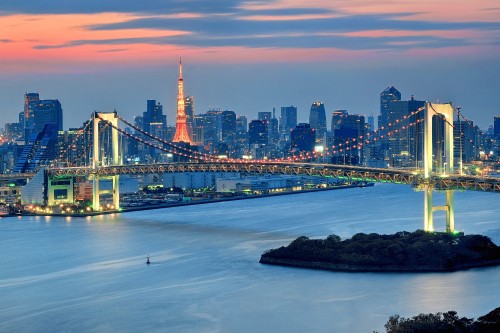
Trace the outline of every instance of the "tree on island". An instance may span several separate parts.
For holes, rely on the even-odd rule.
[[[449,311],[445,313],[425,314],[420,314],[411,318],[405,318],[398,315],[391,316],[385,326],[386,333],[495,333],[500,332],[500,307],[481,317],[476,320],[464,317],[460,318],[455,311]]]
[[[402,231],[391,235],[381,235],[374,233],[369,234],[361,233],[356,234],[349,239],[341,240],[338,235],[331,235],[324,239],[310,239],[304,236],[299,237],[286,246],[264,252],[261,257],[261,263],[333,270],[362,271],[445,271],[500,264],[500,248],[487,237],[480,235],[457,235],[446,233],[432,233],[419,230],[413,232]]]

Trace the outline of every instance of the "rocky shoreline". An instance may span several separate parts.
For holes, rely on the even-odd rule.
[[[438,266],[425,265],[411,266],[378,266],[360,265],[338,264],[334,264],[322,262],[311,262],[294,260],[276,259],[262,256],[259,262],[263,264],[267,264],[283,266],[314,269],[323,270],[345,272],[408,272],[412,273],[417,272],[449,272],[474,268],[487,267],[500,265],[500,259],[468,264],[456,265],[451,268],[447,268]]]

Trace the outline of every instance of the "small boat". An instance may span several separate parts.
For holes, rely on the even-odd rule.
[[[148,254],[146,264],[150,265],[148,264],[152,263],[150,262],[150,258]]]

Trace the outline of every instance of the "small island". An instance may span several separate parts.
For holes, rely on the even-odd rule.
[[[362,233],[355,234],[352,238],[343,240],[338,235],[331,235],[324,239],[312,239],[302,236],[293,241],[289,245],[267,251],[261,255],[260,263],[308,268],[338,271],[409,272],[430,272],[453,271],[478,267],[491,266],[500,264],[500,248],[486,236],[428,232],[418,230],[414,232],[401,231],[391,235],[368,234]]]

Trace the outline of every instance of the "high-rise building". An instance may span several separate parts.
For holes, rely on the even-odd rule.
[[[247,117],[242,115],[238,115],[236,118],[236,138],[237,142],[241,145],[248,145],[248,122]]]
[[[236,126],[237,132],[244,132],[244,133],[248,132],[248,120],[246,116],[242,115],[238,115],[236,118]]]
[[[268,143],[268,131],[267,122],[263,120],[252,120],[249,124],[249,145],[267,145]]]
[[[194,126],[193,130],[194,134],[194,141],[199,144],[207,145],[212,144],[219,141],[217,137],[217,115],[206,113],[205,114],[195,115],[193,124]]]
[[[33,131],[40,132],[46,124],[51,123],[55,124],[58,131],[63,130],[63,113],[62,109],[61,104],[57,99],[49,99],[47,100],[39,100],[34,110],[34,122]]]
[[[323,142],[324,136],[326,132],[327,128],[326,113],[325,108],[323,103],[318,102],[314,102],[311,106],[309,117],[309,123],[311,128],[315,130],[316,138],[317,143]]]
[[[85,165],[86,159],[86,155],[89,155],[89,152],[84,151],[87,149],[88,143],[86,140],[86,136],[84,131],[84,127],[80,128],[71,128],[67,131],[58,131],[58,162],[63,166],[80,166]]]
[[[290,134],[290,131],[296,127],[297,125],[297,108],[293,106],[290,106],[286,107],[281,107],[281,110],[279,122],[279,130],[281,134]]]
[[[142,129],[147,132],[162,139],[165,139],[165,135],[167,123],[166,115],[163,114],[163,108],[161,104],[156,102],[156,100],[147,100],[147,111],[143,112],[142,121]]]
[[[39,93],[25,93],[24,98],[24,138],[27,143],[30,135],[33,130],[34,126],[34,113],[39,101]]]
[[[495,116],[494,119],[494,131],[495,151],[495,155],[497,156],[497,160],[500,159],[499,157],[500,155],[500,116]]]
[[[277,119],[276,118],[276,111],[274,107],[273,108],[272,117],[268,121],[269,137],[269,141],[274,145],[278,144],[280,138],[279,129],[279,123]]]
[[[394,166],[401,166],[413,162],[422,161],[423,151],[423,123],[417,121],[423,118],[423,112],[416,113],[421,108],[425,106],[425,101],[415,100],[413,95],[409,101],[393,101],[388,103],[387,108],[387,128],[382,132],[385,136],[387,144],[387,151],[389,159],[391,159]]]
[[[313,152],[314,150],[316,138],[315,129],[311,128],[310,124],[304,123],[299,123],[291,132],[291,142],[290,149],[292,153],[297,152],[297,153],[302,152]]]
[[[500,139],[500,116],[494,116],[494,135],[496,139]]]
[[[393,86],[386,88],[380,95],[380,114],[378,118],[378,129],[387,127],[390,122],[389,109],[389,104],[392,102],[401,100],[401,93]]]
[[[376,129],[375,126],[375,117],[372,115],[371,115],[367,117],[367,122],[368,130],[373,131]]]
[[[23,132],[20,123],[6,123],[5,126],[5,137],[10,141],[15,141],[20,140],[23,136]]]
[[[186,96],[184,100],[185,100],[185,106],[186,122],[189,134],[192,139],[193,130],[194,114],[194,97],[192,96]]]
[[[30,136],[34,131],[36,134],[42,130],[46,124],[53,123],[59,131],[63,129],[63,114],[61,104],[57,99],[40,100],[38,93],[25,93],[24,98],[24,114],[19,116],[20,122],[23,121],[24,133],[24,137],[26,144],[29,140]]]
[[[185,105],[184,94],[183,89],[184,85],[182,75],[182,61],[180,61],[179,66],[178,92],[177,103],[176,128],[173,142],[183,142],[191,144],[192,140],[189,134],[186,122]]]
[[[265,111],[263,112],[258,112],[258,120],[263,120],[267,121],[271,119],[272,117],[272,113],[270,112]]]
[[[226,110],[227,111],[222,111],[221,116],[222,123],[221,130],[222,141],[228,143],[234,142],[234,141],[236,137],[236,114],[234,111],[230,111]]]
[[[458,119],[453,122],[454,146],[454,160],[456,164],[455,167],[460,167],[460,161],[467,163],[475,160],[479,158],[479,152],[477,148],[479,145],[477,141],[477,131],[472,121],[465,121]]]
[[[27,143],[24,145],[23,150],[18,160],[14,169],[15,173],[32,172],[41,166],[47,166],[58,157],[57,144],[58,136],[57,125],[54,123],[46,123],[40,132],[33,131],[30,136]]]
[[[331,128],[333,136],[333,145],[336,147],[335,152],[332,157],[332,162],[336,164],[360,164],[364,162],[363,148],[359,146],[360,138],[364,136],[366,130],[365,117],[361,115],[349,115],[346,110],[338,110],[332,113],[332,121]]]

